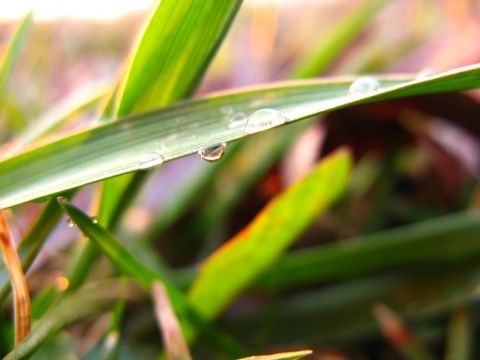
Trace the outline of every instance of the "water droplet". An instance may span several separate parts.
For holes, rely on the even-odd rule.
[[[71,228],[75,227],[77,226],[74,220],[70,218],[68,218],[67,221],[68,226]]]
[[[239,126],[243,126],[247,120],[245,113],[239,112],[232,115],[229,120],[229,128],[234,128]]]
[[[246,131],[246,134],[251,134],[255,133],[271,128],[281,125],[288,121],[289,119],[279,111],[271,109],[262,109],[254,113],[248,118],[245,131]]]
[[[218,160],[222,158],[227,148],[227,143],[222,143],[222,144],[207,148],[198,151],[199,156],[200,156],[205,160],[209,162],[213,162]]]
[[[436,75],[435,71],[430,68],[424,68],[418,73],[415,79],[418,80],[423,80],[431,77]]]
[[[361,77],[354,81],[350,87],[349,90],[350,95],[365,95],[379,90],[380,89],[380,85],[378,81],[374,78],[372,77]]]
[[[97,224],[98,222],[98,217],[96,216],[92,216],[91,219],[92,223]]]
[[[152,152],[153,153],[148,153],[141,156],[138,162],[137,167],[139,169],[146,169],[156,167],[161,165],[164,161],[164,159],[162,155],[158,153]]]

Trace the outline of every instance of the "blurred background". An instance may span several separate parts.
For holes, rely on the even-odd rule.
[[[192,197],[187,211],[172,223],[161,222],[162,213],[172,205],[192,180],[216,164],[208,164],[193,156],[169,163],[152,173],[149,182],[121,222],[120,235],[132,244],[139,239],[151,244],[166,263],[185,272],[186,279],[191,268],[249,223],[264,205],[289,184],[308,172],[320,158],[343,145],[349,145],[355,155],[356,167],[348,193],[327,215],[319,219],[295,245],[295,249],[305,249],[426,221],[457,212],[472,211],[480,206],[478,179],[480,171],[480,94],[478,90],[460,94],[442,94],[395,100],[342,110],[309,121],[309,126],[293,125],[248,139],[251,151],[232,159],[232,174],[215,179],[209,186],[211,193]],[[246,0],[195,96],[222,90],[296,78],[373,73],[398,73],[425,76],[480,62],[480,0],[394,0],[388,1],[308,0]],[[480,308],[478,304],[478,254],[464,252],[458,259],[436,259],[433,265],[420,259],[364,274],[350,274],[347,280],[332,279],[277,297],[260,292],[239,299],[220,320],[223,327],[258,348],[286,350],[304,345],[314,347],[316,359],[401,359],[400,355],[379,332],[370,310],[376,302],[386,302],[412,321],[412,327],[421,334],[431,352],[441,359],[445,353],[448,324],[459,296],[466,298],[457,317],[467,311],[471,320],[471,338],[477,336],[480,323]],[[113,85],[151,5],[151,1],[17,1],[0,2],[0,46],[6,44],[20,17],[31,7],[34,11],[35,23],[0,110],[0,143],[7,143],[19,132],[36,123],[52,106]],[[65,267],[78,235],[64,221],[49,240],[28,277],[32,293],[57,280]],[[347,45],[337,50],[333,61],[323,63],[315,54],[344,21],[368,4],[379,10],[357,33],[344,35],[353,39]],[[230,188],[246,179],[242,174],[251,173],[250,160],[270,146],[274,138],[295,127],[301,135],[257,174],[239,196],[232,197]],[[130,350],[140,347],[147,357],[155,324],[146,306],[129,309],[128,329]],[[18,227],[15,231],[19,239],[41,208],[41,204],[29,204],[14,210]],[[93,120],[101,101],[81,112],[71,114],[64,128],[70,130]],[[81,190],[75,201],[84,208],[89,208],[96,184]],[[212,195],[229,204],[223,214],[210,210]],[[70,330],[70,336],[82,336],[96,329],[84,325]],[[104,264],[100,263],[95,272],[101,277]],[[254,321],[259,315],[263,323],[257,329]],[[292,309],[282,317],[282,307]],[[376,317],[386,314],[379,308]],[[308,59],[317,59],[309,66]]]

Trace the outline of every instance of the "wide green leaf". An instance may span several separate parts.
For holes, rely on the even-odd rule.
[[[199,276],[194,282],[189,292],[188,297],[202,316],[208,319],[212,319],[224,308],[256,277],[270,267],[287,248],[292,244],[311,222],[340,196],[347,184],[351,162],[349,154],[343,149],[326,158],[306,177],[286,190],[267,205],[247,227],[221,247],[202,264]]]
[[[458,69],[425,79],[410,80],[404,78],[378,77],[381,88],[370,93],[349,95],[349,87],[356,78],[324,79],[279,84],[267,87],[215,95],[201,99],[182,102],[150,112],[125,117],[32,149],[0,162],[0,204],[3,209],[38,198],[52,195],[61,191],[125,173],[153,168],[165,162],[197,152],[202,149],[233,141],[273,127],[304,119],[322,113],[354,105],[394,98],[439,92],[464,90],[480,86],[480,65]]]

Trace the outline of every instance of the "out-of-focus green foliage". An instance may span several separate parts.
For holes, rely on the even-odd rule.
[[[438,358],[461,360],[476,358],[480,349],[473,341],[479,322],[478,285],[480,245],[478,171],[480,142],[479,105],[476,95],[455,92],[480,88],[479,45],[475,6],[465,0],[442,6],[425,1],[388,2],[381,0],[325,5],[312,22],[306,6],[285,7],[281,14],[274,4],[250,5],[237,0],[219,2],[162,0],[155,3],[142,28],[125,22],[109,39],[93,25],[86,41],[74,27],[72,39],[40,23],[34,25],[31,43],[27,43],[33,15],[25,16],[7,41],[0,64],[0,126],[5,127],[4,138],[11,139],[0,150],[0,207],[12,209],[11,223],[24,269],[28,271],[34,325],[28,338],[13,348],[7,270],[0,264],[0,354],[8,359],[41,358],[124,359],[166,357],[159,332],[168,339],[168,324],[157,327],[149,294],[154,281],[163,283],[194,359],[297,359],[310,354],[310,347],[319,358],[398,358],[399,353],[411,360]],[[123,38],[135,27],[140,30],[115,80],[84,92],[68,71],[74,59],[90,53],[88,65],[75,70],[90,84],[88,68],[95,68],[98,54],[110,59],[116,51],[116,64],[99,68],[115,69]],[[326,77],[243,88],[237,86],[263,79],[301,78],[361,71],[363,68],[383,74]],[[221,161],[202,167],[186,155],[228,147]],[[417,61],[429,53],[426,63],[443,72],[418,71]],[[59,223],[64,211],[73,230]],[[54,53],[64,45],[68,55],[63,58]],[[67,240],[80,233],[84,235],[73,244]],[[65,84],[72,85],[72,95],[64,94]],[[59,242],[52,251],[40,251]],[[29,203],[51,199],[44,205]],[[411,74],[396,75],[398,68]],[[208,93],[226,87],[228,92]],[[322,121],[308,120],[322,115]],[[84,186],[106,180],[100,185]]]

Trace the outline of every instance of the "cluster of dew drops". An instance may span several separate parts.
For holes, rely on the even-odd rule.
[[[289,118],[277,110],[271,109],[262,109],[253,113],[247,118],[245,114],[240,112],[231,115],[229,121],[229,128],[236,128],[239,126],[245,126],[245,134],[252,134],[263,131],[270,128],[276,127],[290,121]],[[381,85],[376,78],[369,76],[365,76],[359,78],[352,83],[349,89],[349,95],[360,97],[368,95],[381,89]],[[198,150],[198,155],[204,160],[208,162],[214,162],[220,160],[227,150],[227,143],[224,142]],[[143,155],[139,162],[139,169],[145,169],[161,165],[165,159],[158,153],[150,153]],[[421,71],[415,80],[422,80],[435,74],[429,69]]]
[[[251,115],[247,119],[243,113],[236,113],[232,115],[230,119],[229,128],[236,127],[245,124],[245,134],[252,134],[281,125],[289,121],[288,117],[281,113],[280,111],[272,109],[262,109],[255,112]],[[371,77],[362,77],[355,81],[351,86],[349,90],[350,95],[364,95],[379,90],[380,85],[376,79]],[[227,143],[222,143],[214,146],[205,148],[198,151],[198,155],[203,159],[209,162],[217,161],[223,157],[227,148]]]
[[[252,134],[263,131],[270,128],[277,127],[291,120],[279,111],[272,109],[262,109],[255,112],[247,118],[244,113],[235,113],[230,116],[229,123],[229,128],[234,128],[245,125],[245,134]],[[375,92],[381,89],[381,85],[376,78],[369,76],[365,76],[359,78],[353,82],[349,88],[349,95],[354,96],[365,96]],[[226,152],[228,143],[223,142],[216,145],[204,148],[198,151],[198,155],[204,160],[208,162],[214,162],[220,160]],[[138,165],[138,169],[146,169],[161,165],[164,161],[163,156],[157,152],[152,152],[141,156]],[[430,69],[424,69],[418,73],[416,80],[422,80],[434,76],[435,72]],[[67,221],[69,227],[76,227],[75,223],[70,217]],[[98,222],[96,217],[91,217],[93,224]]]

